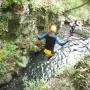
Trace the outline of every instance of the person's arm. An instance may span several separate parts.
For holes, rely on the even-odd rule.
[[[62,46],[66,44],[68,41],[67,39],[62,40],[58,37],[56,37],[56,43]]]
[[[40,36],[38,36],[38,40],[40,40],[44,39],[47,34],[48,33],[44,34]]]

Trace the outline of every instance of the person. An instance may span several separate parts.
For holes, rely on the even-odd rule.
[[[66,44],[68,41],[68,39],[61,40],[60,38],[56,36],[57,28],[57,26],[55,25],[51,25],[48,30],[48,32],[42,35],[38,36],[38,43],[36,44],[40,44],[39,41],[45,39],[46,43],[45,41],[45,45],[44,48],[40,51],[42,52],[48,56],[49,58],[47,59],[49,59],[55,54],[54,49],[55,43],[56,43],[62,46]]]
[[[77,24],[75,23],[78,21],[73,21],[71,22],[70,23],[70,27],[71,27],[70,31],[70,35],[73,36],[74,31]]]
[[[70,15],[66,17],[66,22],[68,22],[68,24],[70,27],[70,36],[73,36],[75,28],[76,28],[76,24],[77,20],[74,16]]]

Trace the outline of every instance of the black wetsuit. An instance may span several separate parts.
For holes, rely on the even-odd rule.
[[[38,36],[38,40],[40,40],[45,39],[46,41],[44,48],[45,49],[47,49],[51,51],[52,53],[53,55],[54,53],[54,49],[55,43],[60,44],[58,45],[63,45],[67,43],[67,40],[61,40],[60,38],[56,37],[57,36],[49,33],[45,33],[47,34],[44,34],[40,36]],[[41,51],[43,51],[42,49]]]

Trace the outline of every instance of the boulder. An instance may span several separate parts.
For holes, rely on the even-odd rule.
[[[85,29],[87,28],[80,29],[76,28],[74,31],[74,33],[78,34],[83,37],[86,38],[90,38],[90,30]]]

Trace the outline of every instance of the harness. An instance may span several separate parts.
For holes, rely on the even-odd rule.
[[[47,49],[43,49],[45,50],[43,51],[46,55],[51,56],[55,55],[53,54],[55,53],[51,53],[53,52]]]

